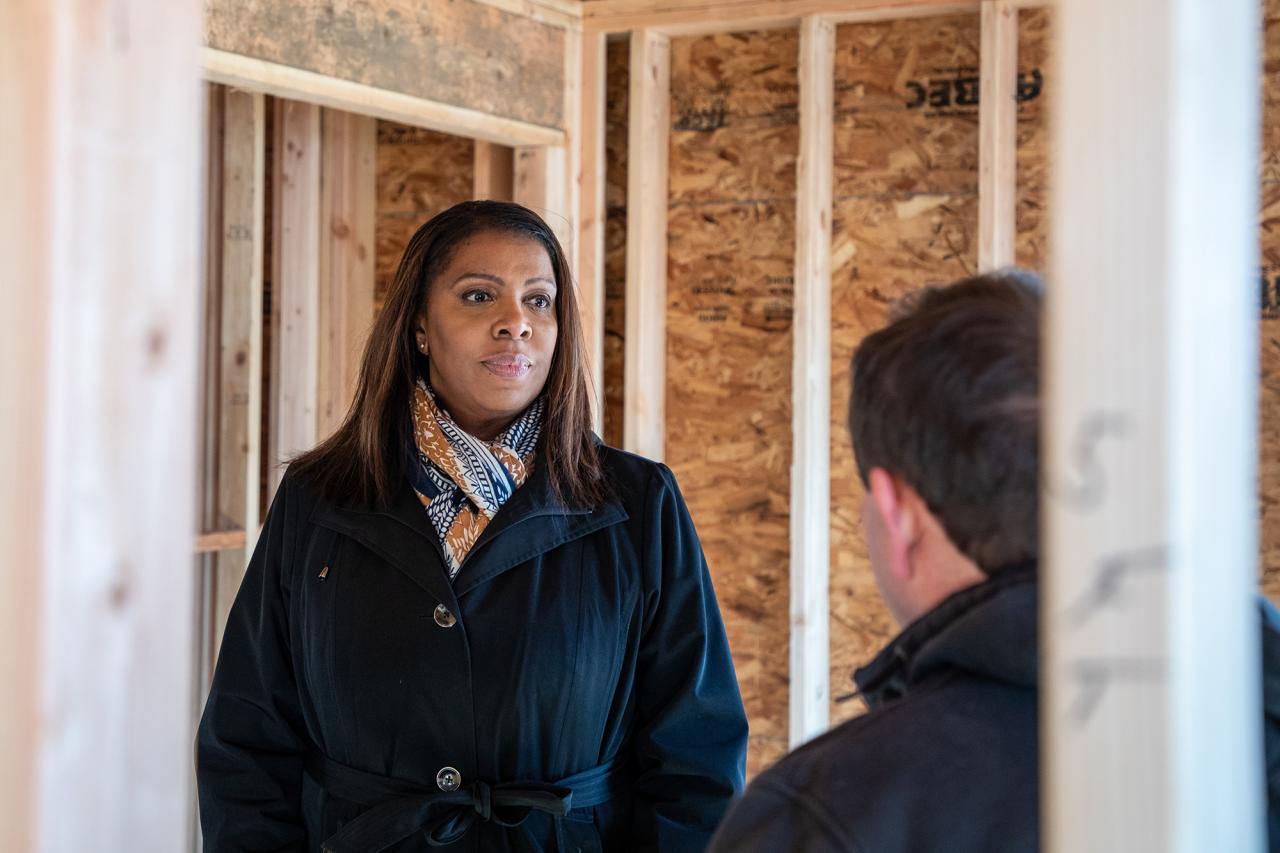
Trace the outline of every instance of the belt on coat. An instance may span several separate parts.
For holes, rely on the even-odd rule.
[[[608,802],[628,780],[617,758],[553,783],[523,781],[494,784],[476,781],[450,792],[418,783],[359,770],[342,764],[315,750],[307,755],[305,770],[333,797],[369,808],[323,842],[323,853],[377,853],[423,831],[429,846],[446,846],[462,838],[478,820],[508,827],[518,826],[535,810],[562,817],[572,808],[592,807]]]

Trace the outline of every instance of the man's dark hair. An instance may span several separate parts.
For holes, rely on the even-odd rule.
[[[1039,487],[1039,365],[1042,286],[1037,276],[1016,269],[964,279],[949,286],[923,289],[899,302],[889,325],[865,338],[853,357],[849,423],[859,473],[865,486],[870,470],[878,467],[898,476],[919,493],[957,548],[987,573],[1037,557]]]

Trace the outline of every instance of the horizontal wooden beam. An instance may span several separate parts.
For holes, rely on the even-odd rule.
[[[565,127],[561,93],[565,84],[562,58],[567,30],[497,6],[468,0],[376,0],[365,2],[322,0],[288,0],[284,3],[261,0],[202,0],[205,47],[426,100],[460,107],[521,122],[561,129]],[[365,112],[343,104],[321,104],[354,112]]]
[[[194,552],[198,554],[244,549],[247,543],[246,532],[242,529],[236,530],[226,530],[209,532],[197,535],[194,544]]]
[[[474,138],[506,145],[564,145],[566,136],[562,130],[496,116],[473,110],[345,80],[212,48],[203,48],[201,55],[205,79],[235,87],[426,128],[449,134]]]
[[[475,0],[475,2],[501,9],[543,23],[569,28],[578,24],[582,18],[583,4],[578,0]]]
[[[835,24],[898,19],[980,11],[980,0],[696,0],[692,2],[677,0],[597,0],[586,5],[583,14],[583,26],[586,31],[611,33],[645,29],[670,35],[692,35],[774,28],[797,27],[805,17],[819,15]],[[1031,8],[1050,4],[1051,0],[1011,0],[1016,8]]]

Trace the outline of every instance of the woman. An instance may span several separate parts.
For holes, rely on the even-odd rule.
[[[198,779],[205,850],[415,851],[434,847],[478,851],[702,850],[743,779],[746,723],[718,608],[696,533],[671,473],[661,465],[601,445],[591,432],[578,312],[564,253],[544,221],[519,205],[468,201],[433,218],[412,237],[366,350],[356,399],[346,422],[330,439],[293,462],[280,487],[231,613],[198,738]]]

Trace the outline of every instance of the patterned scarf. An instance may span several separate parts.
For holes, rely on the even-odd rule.
[[[433,392],[419,379],[412,402],[414,435],[421,465],[411,476],[412,483],[442,543],[450,578],[455,577],[467,555],[489,523],[509,497],[525,483],[532,471],[536,445],[541,431],[544,407],[544,399],[538,398],[492,442],[486,442],[463,431],[437,403]]]

